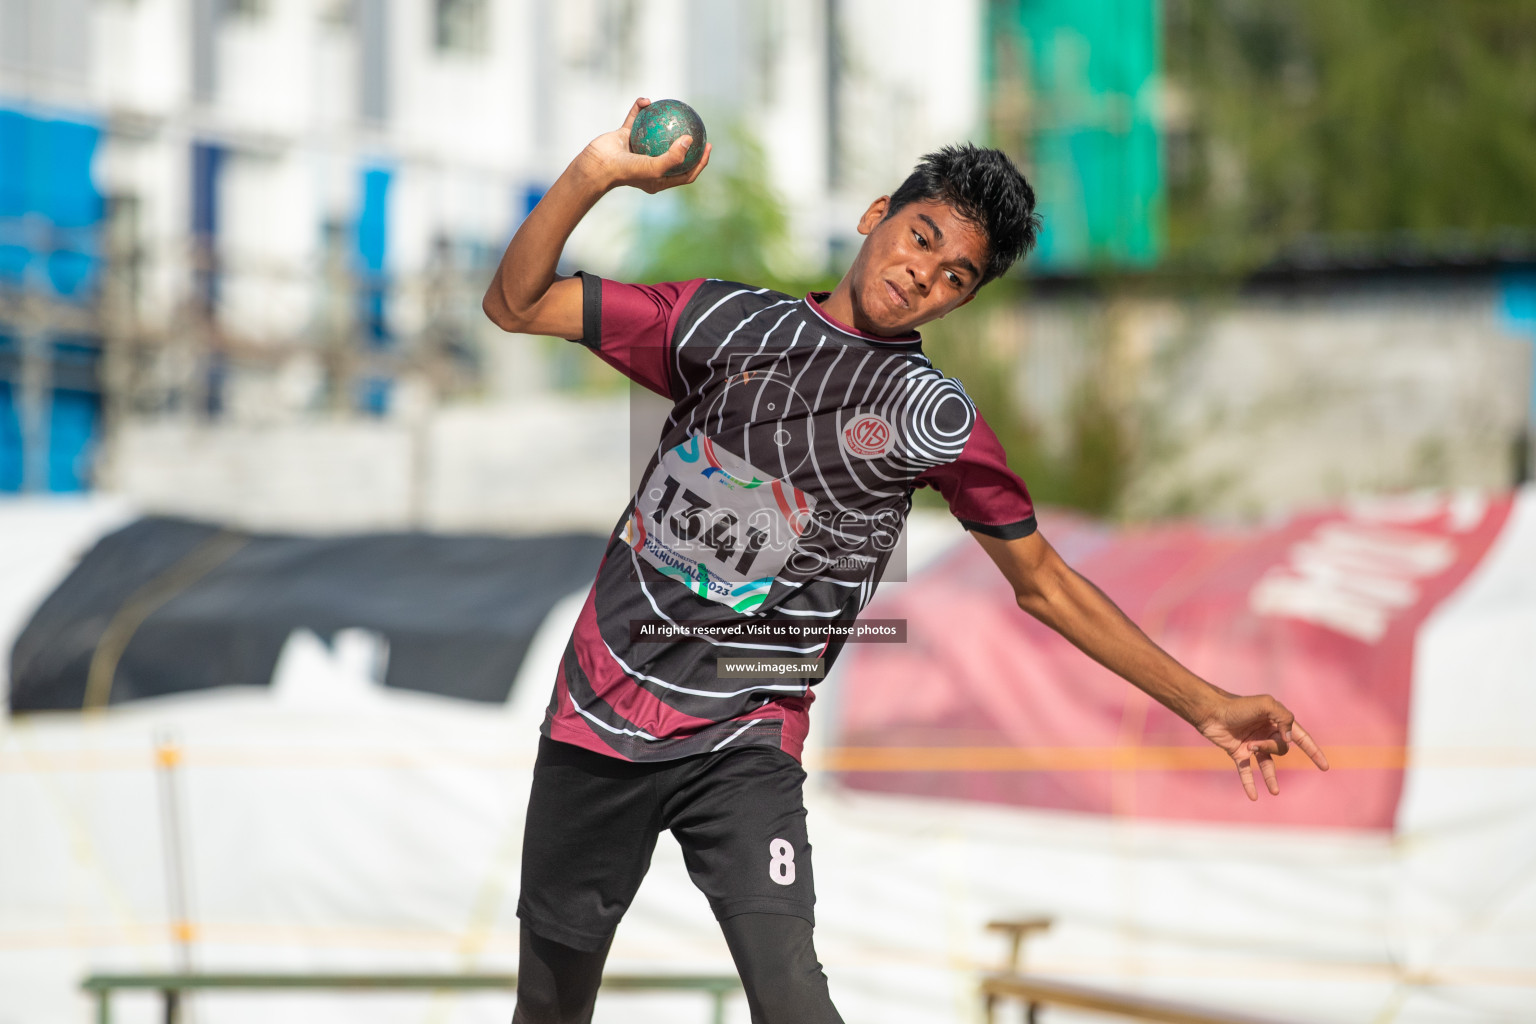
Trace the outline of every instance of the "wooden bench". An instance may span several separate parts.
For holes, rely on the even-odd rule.
[[[1008,972],[1018,972],[1022,965],[1023,944],[1033,933],[1047,931],[1053,923],[1053,918],[1044,915],[1012,920],[992,920],[985,926],[988,931],[1001,932],[1009,938],[1009,953],[1006,968]]]
[[[987,930],[1005,933],[1010,941],[1008,969],[983,975],[981,985],[986,1021],[995,1022],[997,1004],[1005,999],[1022,1002],[1026,1024],[1038,1024],[1039,1008],[1048,1005],[1073,1008],[1163,1024],[1288,1024],[1278,1020],[1055,980],[1026,973],[1022,969],[1022,945],[1029,936],[1047,930],[1053,921],[1043,916],[1014,920],[989,921]]]

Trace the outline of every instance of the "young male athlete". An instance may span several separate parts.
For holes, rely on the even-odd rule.
[[[918,486],[935,487],[1010,582],[1020,607],[1181,716],[1233,758],[1247,796],[1257,800],[1254,771],[1278,794],[1272,757],[1296,743],[1324,770],[1326,759],[1286,708],[1269,696],[1237,697],[1200,680],[1152,643],[1095,587],[1064,564],[1038,531],[1030,496],[967,394],[925,358],[916,328],[963,305],[1030,248],[1036,228],[1033,190],[1002,153],[963,145],[928,155],[894,194],[875,199],[858,222],[865,243],[833,292],[800,298],[715,279],[641,286],[555,272],[569,233],[605,192],[625,184],[650,192],[694,181],[710,160],[677,177],[689,139],[657,158],[628,153],[627,135],[642,98],[618,130],[599,136],[574,160],[515,234],[485,297],[484,311],[505,330],[569,338],[674,404],[638,489],[619,522],[562,660],[540,740],[523,849],[517,1023],[588,1022],[613,932],[644,877],[660,830],[670,830],[682,846],[687,870],[712,905],[744,984],[754,1023],[805,1024],[840,1021],[812,945],[813,885],[799,762],[812,695],[808,677],[732,677],[719,659],[770,656],[833,661],[842,643],[806,627],[853,619],[872,596]],[[645,633],[660,624],[686,636]]]

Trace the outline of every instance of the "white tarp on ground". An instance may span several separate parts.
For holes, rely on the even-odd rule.
[[[1418,1023],[1528,1021],[1536,1011],[1536,611],[1536,491],[1525,492],[1484,563],[1421,629],[1416,652],[1408,781],[1394,834],[1159,824],[836,790],[814,768],[808,799],[819,892],[818,947],[848,1021],[974,1021],[976,974],[1001,953],[984,921],[1013,913],[1053,913],[1058,926],[1029,948],[1030,965],[1044,973],[1308,1021]],[[505,708],[487,708],[369,685],[366,637],[350,638],[333,653],[301,634],[290,643],[271,693],[216,691],[118,706],[98,716],[36,715],[0,724],[0,1024],[62,1024],[90,1019],[78,982],[90,971],[156,971],[175,966],[155,744],[169,738],[185,753],[178,774],[197,967],[260,970],[515,970],[517,855],[536,726],[577,600],[552,611]],[[729,958],[702,898],[691,889],[675,846],[666,840],[613,949],[613,971],[729,971]],[[509,1020],[507,996],[206,996],[194,1005],[198,1024],[268,1021],[485,1022]],[[30,566],[0,577],[0,637],[7,637],[92,537],[126,515],[121,508],[87,504],[66,515],[0,505],[0,567]],[[599,1022],[707,1020],[700,996],[605,996]],[[156,1003],[142,996],[118,998],[121,1021],[154,1020]],[[834,679],[811,745],[836,704]]]

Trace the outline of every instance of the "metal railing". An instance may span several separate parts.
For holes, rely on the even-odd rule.
[[[94,974],[83,980],[82,987],[96,998],[96,1024],[110,1024],[112,1017],[112,995],[124,990],[157,991],[162,994],[165,1024],[179,1024],[182,997],[191,991],[283,991],[308,990],[357,991],[455,991],[486,990],[515,992],[517,975],[480,973],[402,974],[218,972],[209,973],[127,974]],[[712,1024],[725,1024],[725,998],[742,987],[735,975],[710,975],[622,974],[603,977],[603,989],[626,991],[670,990],[703,992],[711,999]]]

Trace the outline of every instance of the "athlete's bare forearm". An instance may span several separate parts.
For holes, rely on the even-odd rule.
[[[482,303],[487,316],[504,330],[567,337],[581,336],[581,299],[579,282],[559,277],[556,272],[559,257],[574,228],[613,184],[604,180],[601,167],[586,150],[569,165],[520,226],[503,255]]]
[[[1039,534],[1011,542],[975,535],[1013,586],[1019,607],[1055,630],[1094,660],[1125,679],[1198,728],[1209,719],[1221,698],[1231,696],[1196,676],[1158,646],[1099,589],[1068,566]]]
[[[1227,695],[1195,675],[1157,645],[1100,590],[1066,565],[1053,589],[1020,597],[1019,604],[1029,613],[1058,632],[1094,660],[1113,671],[1198,728],[1208,719],[1218,697]]]
[[[1286,707],[1269,695],[1239,696],[1213,686],[1185,668],[1150,639],[1093,584],[1070,568],[1038,533],[1007,541],[977,533],[973,534],[1012,585],[1020,607],[1064,636],[1082,651],[1176,713],[1232,758],[1249,799],[1257,799],[1255,769],[1272,795],[1280,792],[1272,758],[1285,753],[1294,741],[1322,771],[1329,767],[1325,755]]]

